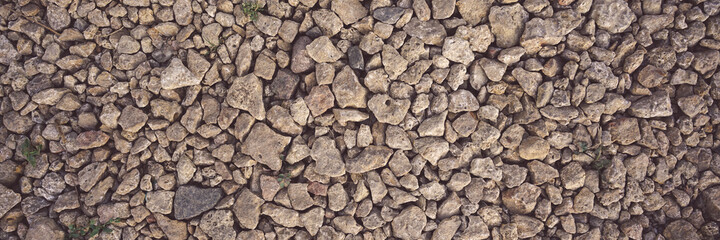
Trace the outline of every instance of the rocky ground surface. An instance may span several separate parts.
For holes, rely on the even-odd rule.
[[[720,60],[720,0],[288,0],[14,0],[0,3],[0,239],[68,239],[76,228],[107,222],[106,228],[91,239],[577,239],[720,239],[720,233],[720,114],[720,74],[715,74]]]

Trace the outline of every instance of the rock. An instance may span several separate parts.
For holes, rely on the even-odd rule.
[[[119,195],[125,195],[129,193],[133,190],[137,188],[140,180],[140,174],[138,170],[139,169],[134,169],[124,175],[122,181],[116,190],[115,194],[116,193]]]
[[[147,57],[143,52],[138,52],[134,54],[122,54],[116,58],[118,59],[113,61],[118,63],[114,66],[121,70],[132,70],[138,67],[142,63],[147,61]],[[84,59],[73,55],[64,58],[57,62],[64,64],[59,68],[66,69],[73,69],[78,68],[81,66]]]
[[[480,106],[478,101],[476,97],[469,91],[463,89],[454,92],[449,95],[449,99],[448,110],[452,113],[464,112],[466,111],[470,112],[479,110]]]
[[[3,124],[6,129],[14,133],[20,134],[24,134],[32,128],[34,124],[29,115],[20,115],[18,112],[12,111],[3,114],[2,120],[3,118]]]
[[[122,127],[124,131],[130,132],[134,133],[139,131],[144,126],[148,119],[148,116],[141,110],[133,106],[126,106],[122,111],[118,120],[118,124]]]
[[[108,164],[103,162],[96,162],[88,165],[83,168],[78,174],[78,182],[81,190],[85,191],[85,192],[89,191],[98,182],[105,172],[107,170]]]
[[[139,51],[141,47],[140,43],[137,41],[132,37],[127,35],[122,35],[120,39],[116,48],[118,53],[127,54],[133,54]]]
[[[372,145],[365,148],[356,158],[347,160],[346,168],[348,173],[364,173],[385,166],[393,153],[393,152],[390,148],[382,146],[376,146]]]
[[[474,56],[470,47],[470,43],[463,39],[456,37],[448,37],[445,38],[442,50],[442,54],[449,60],[467,65],[474,60]]]
[[[355,109],[340,109],[337,108],[333,109],[333,114],[340,125],[344,126],[349,122],[361,122],[369,118],[369,114],[360,111]]]
[[[432,8],[433,18],[436,19],[444,19],[448,18],[454,13],[455,9],[456,1],[454,0],[432,0]]]
[[[333,184],[328,190],[328,208],[332,211],[339,211],[343,209],[346,205],[348,201],[348,197],[347,192],[346,192],[341,184]]]
[[[348,49],[347,53],[348,55],[349,65],[352,69],[363,70],[364,68],[364,58],[362,54],[362,52],[359,47],[355,46],[353,46]]]
[[[296,211],[289,209],[270,203],[267,203],[262,205],[261,211],[263,215],[269,216],[272,220],[281,225],[285,227],[298,227],[302,226],[302,221],[301,221],[299,213]]]
[[[354,23],[366,16],[367,16],[368,12],[366,8],[357,0],[339,0],[337,1],[333,1],[331,5],[331,9],[338,15],[345,25],[349,25]]]
[[[114,177],[108,176],[93,187],[88,193],[85,197],[84,201],[85,205],[89,206],[93,206],[103,201],[106,195],[108,190],[113,187],[114,183]]]
[[[693,118],[700,113],[706,108],[705,100],[699,95],[692,95],[685,97],[679,98],[677,102],[679,108],[687,115],[691,118]]]
[[[111,24],[110,23],[105,12],[99,9],[94,9],[88,13],[87,18],[90,23],[95,25],[99,27],[107,27]]]
[[[529,238],[535,236],[541,232],[544,228],[545,224],[541,221],[533,217],[522,215],[512,215],[512,221],[517,227],[518,237],[522,239]]]
[[[570,190],[574,190],[584,186],[586,177],[585,171],[580,163],[573,161],[562,168],[560,175],[564,188]]]
[[[256,123],[253,127],[248,136],[241,146],[241,152],[250,156],[259,163],[262,163],[274,170],[280,170],[282,166],[282,159],[279,158],[285,148],[290,142],[291,138],[277,133],[273,130],[263,123]]]
[[[31,22],[23,18],[18,20],[8,27],[12,31],[24,33],[26,35],[34,42],[39,45],[41,42],[41,38],[45,32],[45,28],[37,24]]]
[[[500,138],[501,134],[498,129],[483,121],[480,121],[478,124],[477,131],[471,134],[472,140],[479,143],[483,149],[487,149]]]
[[[425,120],[419,125],[417,129],[419,136],[423,137],[430,136],[443,136],[445,133],[445,120],[446,122],[448,111],[443,111],[443,112],[434,116],[430,117]]]
[[[444,40],[447,35],[446,29],[437,20],[423,21],[413,18],[402,29],[410,36],[415,37],[421,40],[426,44],[438,46],[442,44]]]
[[[227,104],[235,108],[247,111],[257,120],[264,120],[266,114],[263,101],[262,102],[263,92],[263,83],[253,74],[249,74],[239,78],[236,77],[232,78],[232,84],[228,90],[226,100]]]
[[[113,203],[105,204],[98,206],[97,211],[99,217],[98,222],[107,222],[113,219],[125,219],[130,217],[130,208],[128,202],[117,202]]]
[[[669,74],[666,71],[653,65],[646,65],[638,74],[638,82],[643,86],[647,88],[653,88],[661,85],[668,82],[668,79],[665,77]]]
[[[287,190],[288,196],[293,207],[293,209],[301,211],[313,206],[313,200],[309,193],[307,188],[309,184],[303,183],[290,183]]]
[[[343,53],[339,51],[327,36],[322,36],[317,38],[310,43],[306,46],[308,56],[316,62],[323,63],[335,62],[340,59],[343,55]]]
[[[303,225],[310,234],[310,235],[315,236],[318,232],[323,223],[324,217],[324,213],[323,209],[319,207],[316,207],[300,215],[303,223]]]
[[[456,6],[457,4],[457,9],[461,16],[466,21],[471,25],[476,25],[484,21],[487,17],[491,6],[493,2],[492,0],[458,0]]]
[[[152,115],[156,117],[162,117],[170,122],[174,122],[179,116],[182,111],[182,107],[177,102],[173,102],[167,101],[160,99],[153,99],[150,103]]]
[[[65,93],[69,92],[69,90],[65,89],[54,88],[50,88],[39,92],[33,95],[32,98],[33,102],[40,104],[49,105],[56,105],[61,98],[62,98]]]
[[[170,214],[172,211],[173,201],[173,197],[175,194],[175,192],[163,190],[156,190],[158,191],[147,192],[145,197],[146,201],[145,206],[150,212],[164,214]]]
[[[80,207],[80,204],[78,195],[77,191],[72,191],[61,194],[60,197],[59,195],[52,208],[53,211],[58,213],[63,211],[66,210],[76,209]]]
[[[389,125],[386,129],[385,136],[386,134],[386,144],[390,147],[394,149],[411,150],[412,148],[412,144],[409,139],[405,131],[401,128],[393,125]]]
[[[303,98],[297,98],[291,102],[290,111],[294,121],[302,126],[304,126],[307,124],[308,118],[310,114],[310,111]]]
[[[345,164],[342,160],[341,152],[336,148],[335,141],[328,137],[324,136],[315,140],[313,144],[310,154],[311,158],[316,161],[316,166],[315,171],[316,173],[330,177],[337,177],[341,176],[345,174]]]
[[[162,231],[169,240],[182,240],[187,239],[188,232],[187,231],[187,225],[185,222],[181,221],[172,220],[161,214],[154,215],[158,225]]]
[[[548,45],[557,45],[571,31],[579,26],[583,20],[582,15],[573,10],[559,11],[553,18],[534,18],[527,22],[521,37],[520,45],[529,53],[535,53],[541,50],[542,47]]]
[[[422,231],[427,223],[427,220],[424,212],[417,206],[411,205],[402,210],[391,222],[392,228],[393,236],[402,239],[420,239]]]
[[[408,61],[401,56],[396,49],[389,45],[383,45],[382,52],[382,62],[385,71],[388,75],[389,79],[394,80],[396,79],[407,69]]]
[[[300,36],[295,42],[293,46],[292,56],[290,68],[294,73],[300,73],[305,72],[313,68],[315,64],[315,61],[308,54],[307,46],[313,41],[309,37],[305,36]]]
[[[172,3],[175,20],[178,24],[183,26],[188,25],[192,22],[193,14],[193,13],[190,0],[178,0],[173,5]],[[148,5],[142,4],[146,6]]]
[[[519,3],[517,3],[512,5],[494,6],[490,8],[489,19],[491,30],[495,37],[497,46],[503,48],[508,48],[517,45],[523,32],[525,24],[529,19],[529,15]]]
[[[375,117],[379,122],[391,124],[396,125],[403,121],[410,107],[410,100],[406,99],[394,99],[386,94],[375,94],[368,102],[368,107]]]
[[[472,160],[469,171],[472,175],[493,180],[497,182],[501,182],[503,173],[501,168],[496,167],[493,162],[491,158],[476,158]]]
[[[281,69],[277,71],[277,74],[270,84],[269,89],[273,93],[275,97],[282,99],[290,99],[293,95],[297,86],[300,81],[300,77],[297,75],[286,69]]]
[[[256,228],[259,221],[261,211],[261,207],[265,202],[264,200],[256,195],[245,188],[241,192],[238,196],[232,209],[236,217],[241,228],[252,229]]]
[[[683,219],[679,219],[681,220],[676,220],[672,222],[666,226],[663,232],[663,236],[667,239],[702,239],[695,228],[691,223]]]
[[[366,97],[367,91],[359,82],[357,77],[354,72],[349,66],[345,66],[336,76],[332,84],[332,90],[339,107],[344,108],[350,107],[359,108],[366,108]]]
[[[201,229],[213,239],[236,239],[236,232],[233,227],[234,223],[232,211],[228,210],[214,210],[209,212],[208,212],[203,215],[199,225],[200,229]]]
[[[320,9],[312,12],[312,17],[314,21],[323,32],[325,36],[331,37],[335,35],[341,31],[343,24],[339,17],[333,12],[329,10],[325,9]]]
[[[522,140],[522,141],[518,149],[519,155],[522,159],[531,160],[535,159],[542,160],[549,154],[550,146],[548,142],[542,138],[535,136],[531,136]]]
[[[47,207],[51,205],[52,204],[43,198],[34,196],[30,196],[25,198],[21,201],[21,205],[22,213],[26,216],[30,216],[35,214],[41,210],[42,209]]]
[[[530,96],[535,97],[537,92],[538,87],[542,81],[542,74],[535,72],[530,72],[520,68],[515,68],[512,72],[513,77],[516,79],[524,91]]]
[[[498,82],[502,80],[502,78],[506,71],[507,65],[501,62],[494,60],[486,58],[482,58],[479,63],[482,68],[484,73],[487,77],[487,79],[492,80],[490,81]]]
[[[173,58],[168,66],[162,72],[160,78],[160,84],[163,89],[175,89],[184,87],[191,86],[199,85],[202,79],[197,76],[186,67],[179,58]]]
[[[596,21],[598,28],[606,30],[611,33],[619,33],[624,31],[629,27],[631,23],[635,21],[636,17],[626,2],[621,0],[600,0],[598,1],[593,1],[592,5],[593,5],[590,17]]]
[[[704,75],[711,71],[715,69],[720,61],[720,53],[716,50],[706,50],[704,51],[699,51],[694,53],[695,58],[692,65],[693,69],[699,73]],[[670,62],[669,60],[664,62]],[[673,66],[668,66],[671,67]]]
[[[272,79],[276,69],[276,64],[273,59],[272,59],[268,56],[265,54],[260,54],[255,61],[255,64],[253,74],[258,77],[262,79],[268,80]]]
[[[602,178],[602,182],[610,189],[619,189],[625,187],[627,170],[624,165],[624,163],[617,158],[613,158],[609,166],[604,169],[601,174]]]
[[[177,178],[177,184],[182,185],[186,184],[191,180],[195,173],[197,169],[196,167],[188,157],[181,157],[178,162],[176,166]]]
[[[173,205],[175,219],[180,220],[193,218],[213,208],[222,196],[222,190],[218,188],[203,188],[187,185],[182,185],[176,190]]]
[[[487,225],[483,219],[479,216],[475,215],[470,215],[472,216],[468,216],[469,222],[467,227],[460,236],[460,239],[466,240],[473,239],[485,239],[490,236],[490,232]]]
[[[105,145],[109,141],[110,137],[106,134],[100,131],[88,131],[80,133],[75,139],[76,143],[75,141],[76,146],[80,149],[90,149],[99,147]]]
[[[65,239],[65,231],[56,224],[55,220],[45,217],[39,217],[31,221],[31,222],[24,239],[33,240],[45,240],[49,239],[58,240]]]
[[[535,160],[528,163],[528,167],[530,174],[532,180],[534,184],[539,185],[543,183],[548,182],[560,176],[558,170],[551,166],[540,161]]]
[[[302,133],[302,127],[297,124],[292,118],[290,114],[289,110],[286,109],[280,106],[276,105],[271,108],[267,113],[267,120],[271,123],[272,127],[278,130],[283,133],[293,135],[298,135]]]
[[[452,239],[455,234],[462,223],[459,216],[453,216],[453,217],[442,220],[438,225],[437,229],[433,233],[433,239],[441,239],[448,240]]]
[[[560,107],[556,107],[552,105],[548,105],[540,109],[540,113],[543,117],[551,119],[556,121],[567,122],[578,117],[579,111],[574,107],[570,106]]]
[[[412,1],[413,3],[413,8],[414,12],[418,19],[422,21],[426,21],[430,20],[431,14],[431,10],[426,1]]]
[[[441,159],[449,150],[449,143],[445,140],[441,138],[437,137],[425,137],[423,138],[419,138],[414,141],[414,147],[421,156],[425,159],[429,161],[432,165],[436,165],[437,161]]]
[[[5,35],[1,35],[3,36],[0,36],[0,64],[6,65],[10,65],[14,62],[19,61],[21,57],[16,49],[12,44],[7,38]]]
[[[639,99],[633,101],[629,109],[629,113],[633,116],[641,118],[647,118],[664,117],[671,116],[673,113],[671,102],[668,94],[662,91],[654,92],[651,96],[646,96]]]
[[[12,190],[7,188],[3,185],[0,184],[0,217],[4,216],[6,213],[21,201],[21,195],[17,193],[16,193]]]
[[[335,217],[332,222],[336,229],[340,230],[342,232],[347,234],[358,235],[359,232],[363,230],[363,227],[358,224],[354,218],[355,217],[349,216],[338,216],[340,217]]]
[[[282,23],[283,22],[279,19],[275,17],[271,16],[267,16],[263,14],[259,13],[261,14],[257,14],[257,20],[253,21],[253,23],[258,29],[258,30],[267,35],[272,37],[277,35]]]
[[[374,18],[384,23],[389,24],[395,24],[405,12],[405,9],[400,7],[383,7],[381,8],[375,9],[373,12],[373,18]]]
[[[257,240],[263,240],[266,238],[265,237],[264,233],[260,230],[251,230],[247,231],[242,231],[237,233],[237,239]]]
[[[236,72],[237,76],[244,76],[249,73],[253,58],[253,54],[252,50],[253,50],[250,43],[244,43],[238,47],[238,51],[236,56],[235,61]]]
[[[575,212],[580,213],[587,213],[593,211],[594,205],[594,201],[595,197],[594,193],[589,190],[588,188],[584,187],[578,192],[573,200],[573,208]]]
[[[703,202],[703,206],[707,214],[710,218],[715,220],[720,219],[720,197],[720,187],[715,187],[704,190],[701,195]]]
[[[509,188],[513,188],[518,186],[524,182],[527,176],[527,170],[526,168],[511,164],[504,164],[502,167],[502,182]]]
[[[620,118],[609,124],[608,129],[612,137],[612,140],[622,145],[629,145],[641,139],[642,135],[641,135],[639,126],[637,118]]]
[[[322,85],[313,87],[309,94],[305,98],[304,100],[310,112],[313,116],[318,116],[322,114],[326,111],[334,106],[334,102],[335,98],[329,87],[326,85]]]
[[[541,190],[540,188],[534,185],[528,183],[524,183],[518,187],[506,190],[502,194],[502,202],[508,209],[511,213],[522,214],[527,214],[533,211],[537,203],[537,198],[540,196]]]

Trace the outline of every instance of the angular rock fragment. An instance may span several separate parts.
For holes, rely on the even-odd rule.
[[[217,202],[219,201],[222,196],[222,191],[218,188],[201,188],[193,186],[183,185],[176,190],[173,206],[175,219],[180,220],[189,219],[197,216],[214,207]]]
[[[517,45],[523,32],[525,24],[528,21],[529,15],[521,5],[516,3],[512,5],[494,6],[490,8],[489,19],[491,30],[495,35],[497,47],[508,48]]]
[[[232,107],[247,111],[258,120],[264,120],[266,115],[264,104],[262,100],[263,92],[263,83],[253,74],[249,74],[239,78],[236,77],[232,79],[232,84],[228,90],[226,100],[227,104]]]
[[[317,174],[325,175],[331,177],[336,177],[344,175],[346,170],[344,162],[340,152],[336,147],[334,141],[328,137],[321,137],[316,139],[314,143],[310,152],[310,156],[316,161],[316,166],[315,170]]]
[[[358,108],[366,108],[366,96],[367,90],[359,82],[357,77],[353,71],[349,66],[345,66],[336,76],[332,84],[332,89],[336,100],[341,108],[353,107]]]
[[[372,145],[365,148],[356,158],[347,160],[346,168],[349,173],[363,173],[385,166],[393,153],[392,149],[382,146],[376,146]]]
[[[184,65],[180,59],[175,58],[170,61],[170,65],[163,70],[161,74],[160,80],[160,84],[163,89],[175,89],[190,86],[199,85],[202,79],[194,74]]]
[[[343,54],[335,46],[330,40],[327,36],[322,36],[317,38],[307,45],[307,53],[310,58],[316,62],[323,63],[334,62],[340,59]]]
[[[269,127],[263,123],[256,123],[253,127],[241,147],[241,152],[250,156],[256,161],[266,165],[274,170],[280,170],[282,166],[282,160],[280,157],[281,153],[284,152],[285,148],[290,142],[291,138],[277,133]]]

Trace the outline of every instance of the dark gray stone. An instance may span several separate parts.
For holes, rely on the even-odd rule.
[[[349,65],[351,68],[359,70],[363,70],[364,68],[364,59],[362,53],[362,51],[357,46],[353,46],[348,49],[348,53]]]
[[[184,185],[179,187],[175,194],[174,203],[174,211],[175,219],[180,220],[189,219],[198,216],[206,211],[212,209],[222,196],[222,190],[219,188],[202,188],[186,185]]]

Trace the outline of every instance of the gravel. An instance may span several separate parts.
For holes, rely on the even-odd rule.
[[[720,80],[716,73],[720,60],[720,1],[634,0],[400,0],[301,0],[289,1],[169,0],[13,1],[0,4],[0,183],[0,239],[67,239],[74,228],[109,222],[97,239],[669,239],[720,239],[720,143],[718,139]],[[258,6],[257,15],[247,11]]]

